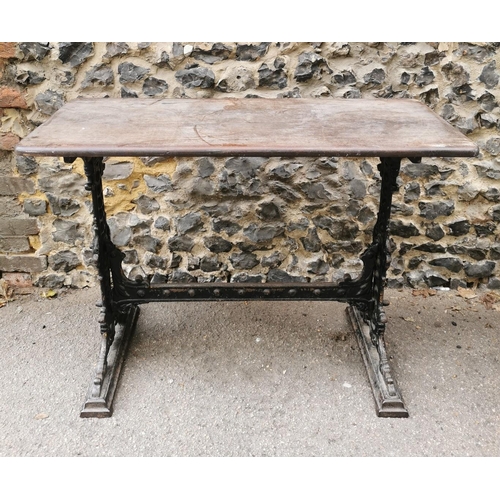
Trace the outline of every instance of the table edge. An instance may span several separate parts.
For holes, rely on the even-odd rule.
[[[445,148],[441,150],[434,148],[415,149],[371,150],[349,149],[335,150],[321,149],[323,150],[302,148],[297,149],[235,148],[174,148],[169,150],[145,148],[122,149],[76,148],[50,148],[32,147],[19,145],[15,147],[16,154],[26,156],[67,157],[138,157],[153,156],[169,158],[174,157],[305,157],[350,157],[355,158],[368,157],[476,157],[479,153],[479,147],[471,141],[471,148]]]

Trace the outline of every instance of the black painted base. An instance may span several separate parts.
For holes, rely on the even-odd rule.
[[[394,380],[394,386],[395,394],[390,394],[389,390],[380,369],[380,357],[377,349],[371,341],[369,329],[354,306],[349,306],[346,310],[349,319],[354,330],[367,372],[375,401],[377,414],[378,417],[386,417],[407,418],[409,414],[404,405],[399,389]],[[379,340],[383,343],[383,338]]]
[[[80,417],[108,417],[112,416],[113,410],[113,400],[127,349],[131,338],[135,330],[139,313],[139,307],[135,305],[130,305],[129,310],[124,325],[117,325],[115,336],[113,343],[108,354],[106,371],[102,385],[99,397],[92,396],[94,385],[94,378],[90,385],[87,397],[80,414]]]

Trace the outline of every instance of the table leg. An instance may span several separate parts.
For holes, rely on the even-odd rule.
[[[90,385],[87,397],[80,415],[82,417],[107,417],[112,415],[113,398],[129,341],[135,330],[139,312],[139,306],[132,304],[118,306],[113,299],[114,289],[120,286],[121,280],[121,263],[124,256],[111,240],[109,227],[106,220],[102,184],[102,175],[104,168],[103,158],[84,158],[84,167],[88,181],[85,188],[91,192],[92,198],[94,238],[93,243],[93,258],[97,268],[101,291],[101,301],[97,304],[101,309],[99,318],[101,338],[101,345],[95,375]]]
[[[381,162],[378,166],[382,179],[378,217],[373,232],[373,244],[377,247],[374,266],[372,288],[372,300],[363,303],[352,301],[347,309],[348,316],[355,332],[368,375],[375,401],[378,417],[408,417],[408,413],[404,405],[401,395],[391,371],[386,350],[384,336],[387,319],[383,308],[384,304],[383,294],[386,281],[386,272],[390,262],[391,251],[388,231],[392,204],[392,193],[397,190],[397,179],[400,168],[400,158],[381,158]]]

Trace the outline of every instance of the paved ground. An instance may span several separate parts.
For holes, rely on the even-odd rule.
[[[79,413],[95,364],[99,345],[96,302],[98,289],[65,292],[52,300],[35,295],[17,298],[0,308],[0,456],[358,456],[500,456],[500,337],[499,312],[485,306],[484,299],[498,300],[492,295],[465,299],[453,291],[438,291],[435,296],[413,295],[411,290],[389,290],[387,345],[397,379],[410,414],[410,419],[380,419],[375,416],[373,399],[358,347],[344,315],[345,306],[338,303],[303,302],[152,304],[142,306],[136,334],[132,341],[115,401],[115,414],[110,419],[80,419]]]

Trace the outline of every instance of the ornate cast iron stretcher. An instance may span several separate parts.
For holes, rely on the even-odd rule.
[[[348,303],[347,312],[358,341],[375,399],[377,415],[383,417],[407,417],[408,413],[389,365],[384,339],[386,320],[383,305],[383,295],[390,255],[388,232],[392,199],[402,159],[407,158],[416,163],[423,157],[476,156],[478,147],[420,102],[403,99],[361,99],[355,100],[315,99],[81,99],[68,103],[22,141],[16,149],[19,155],[62,156],[69,162],[82,157],[92,199],[95,236],[93,250],[99,276],[102,299],[99,319],[102,342],[96,371],[81,413],[81,417],[106,417],[112,414],[113,399],[128,343],[136,327],[140,304],[163,301],[264,300],[333,300]],[[372,241],[361,257],[365,267],[360,278],[335,285],[331,283],[204,283],[188,284],[170,283],[158,285],[126,278],[122,270],[123,254],[111,241],[104,205],[102,185],[103,157],[232,156],[291,157],[378,157],[382,182],[378,215]]]

